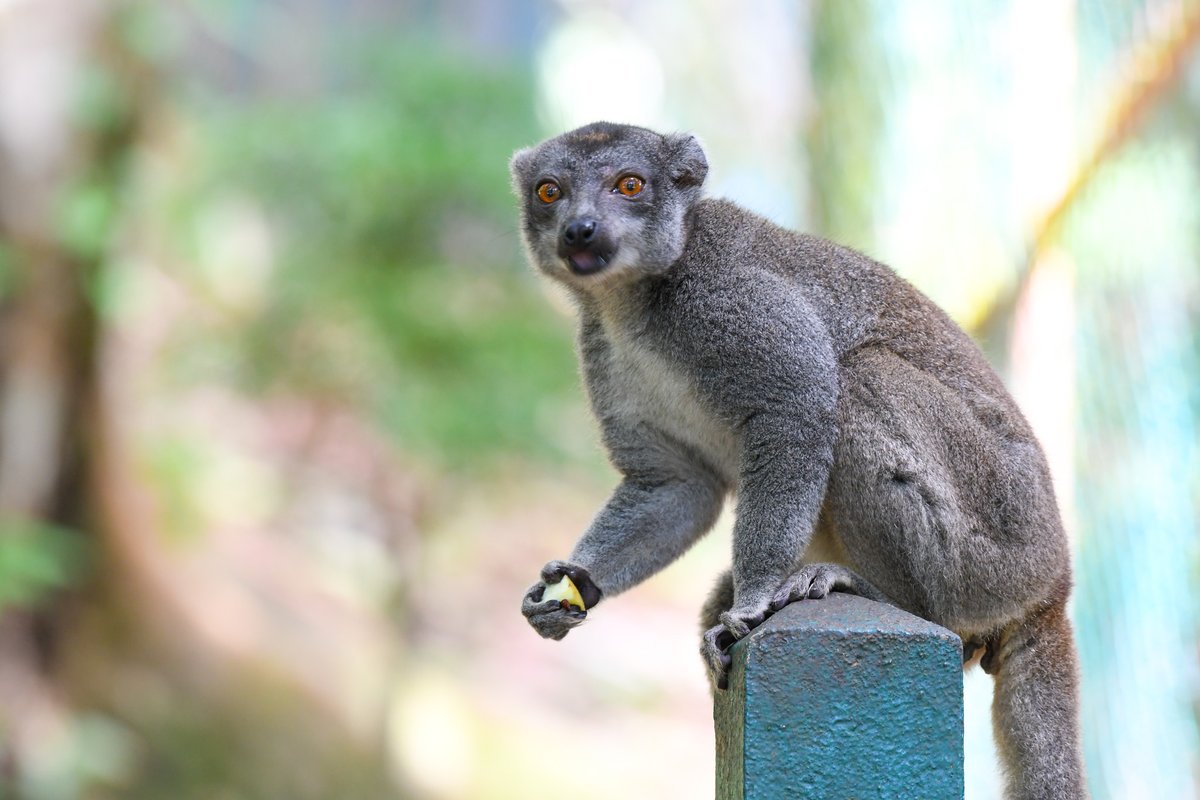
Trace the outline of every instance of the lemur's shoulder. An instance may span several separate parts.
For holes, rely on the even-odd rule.
[[[831,269],[884,279],[894,278],[895,274],[886,266],[853,249],[815,235],[791,229],[775,222],[726,198],[704,198],[693,204],[687,220],[689,226],[687,255],[693,258],[709,255],[722,258],[728,263],[742,262],[771,271],[792,274],[806,268]]]

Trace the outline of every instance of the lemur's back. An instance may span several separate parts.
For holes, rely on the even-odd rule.
[[[762,269],[784,277],[802,293],[825,324],[839,359],[864,347],[884,347],[935,376],[958,393],[990,423],[1021,439],[1032,439],[1031,431],[1016,405],[976,344],[946,313],[892,269],[852,249],[815,236],[789,231],[725,199],[704,199],[693,206],[694,219],[682,269],[730,270],[739,266],[748,272],[739,280],[753,280],[752,271]]]

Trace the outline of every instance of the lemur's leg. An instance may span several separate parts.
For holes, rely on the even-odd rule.
[[[1045,462],[1030,433],[989,418],[987,404],[1003,401],[980,394],[968,402],[961,393],[889,350],[863,349],[843,362],[835,459],[824,501],[834,536],[843,549],[848,566],[904,609],[956,631],[989,632],[1020,618],[1070,572],[1069,552]]]

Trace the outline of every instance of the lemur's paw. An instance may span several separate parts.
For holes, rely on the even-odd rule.
[[[716,689],[723,690],[727,688],[729,668],[732,662],[729,649],[734,643],[744,637],[755,627],[762,623],[769,614],[766,610],[742,612],[732,610],[722,613],[719,618],[721,623],[706,631],[702,639],[701,654],[708,670],[710,681]]]
[[[836,576],[833,571],[836,567],[824,564],[813,564],[803,566],[783,581],[771,602],[771,610],[777,611],[792,602],[803,599],[818,599],[826,597],[836,584]]]
[[[522,612],[531,626],[541,637],[556,640],[562,640],[571,629],[582,623],[586,618],[586,611],[581,611],[569,605],[565,606],[558,600],[541,601],[541,596],[546,587],[544,583],[539,582],[533,586],[525,596],[522,603]]]
[[[585,568],[562,561],[551,561],[543,567],[540,580],[527,591],[522,602],[522,613],[537,633],[544,638],[560,640],[573,628],[581,624],[587,617],[587,610],[601,600],[601,592]],[[548,599],[544,597],[548,586],[558,584],[565,577],[569,578],[583,602],[584,608],[580,609],[565,599]]]
[[[702,638],[701,651],[711,685],[717,690],[725,690],[728,685],[728,671],[732,661],[728,651],[736,640],[722,623],[705,632]]]
[[[820,599],[825,597],[832,591],[836,590],[859,595],[866,598],[887,603],[887,598],[877,589],[848,568],[835,564],[816,563],[803,565],[794,573],[783,581],[770,604],[770,610],[774,612],[795,601],[805,599]]]
[[[769,609],[764,607],[759,609],[744,610],[732,609],[721,614],[718,618],[721,624],[733,637],[735,642],[745,636],[754,628],[761,624],[770,614]]]

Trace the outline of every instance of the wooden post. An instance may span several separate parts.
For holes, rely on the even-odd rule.
[[[782,609],[735,646],[728,690],[717,694],[714,710],[717,753],[717,800],[827,800],[918,797],[924,800],[961,800],[964,791],[961,641],[954,633],[896,608],[836,592],[823,600],[800,601]]]

